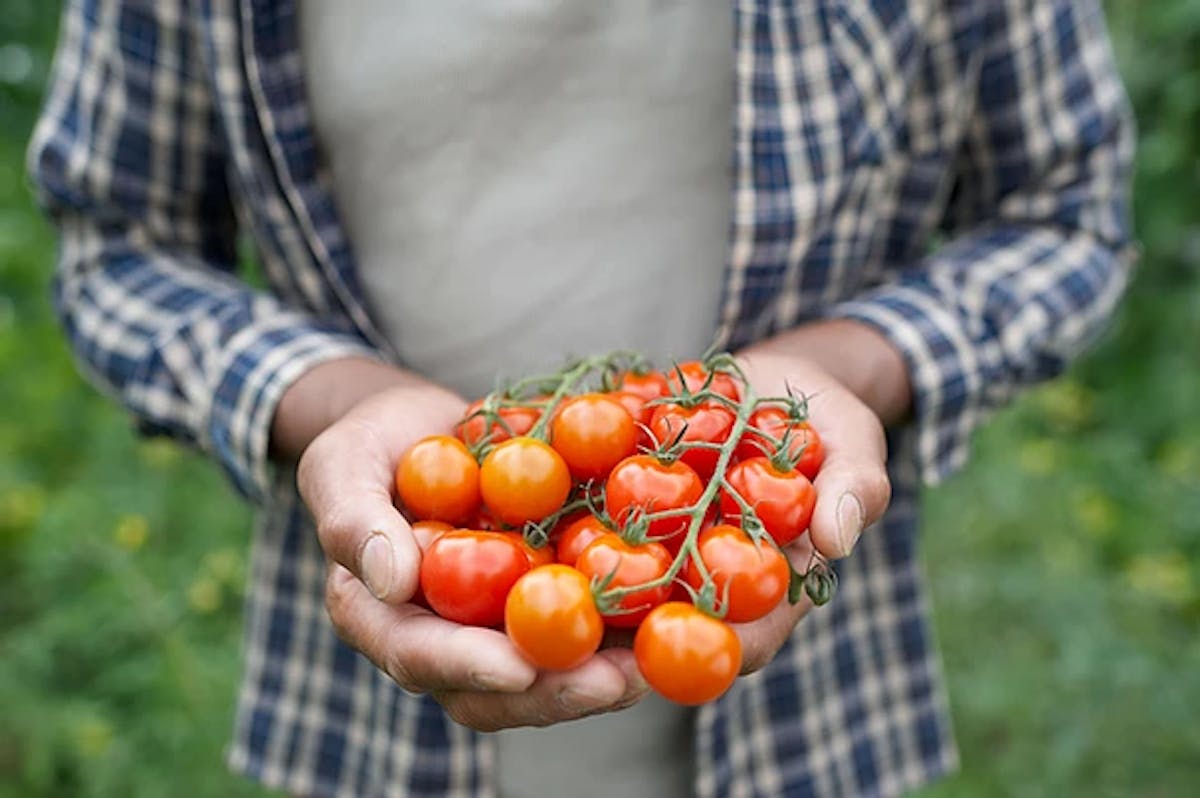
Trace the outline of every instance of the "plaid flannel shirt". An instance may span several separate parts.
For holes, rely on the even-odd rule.
[[[955,754],[915,545],[917,484],[937,480],[963,463],[972,429],[1020,387],[1055,374],[1100,331],[1125,286],[1130,259],[1127,195],[1133,132],[1100,12],[1093,0],[739,0],[735,2],[734,206],[718,343],[733,348],[821,315],[854,318],[879,328],[907,357],[914,389],[914,420],[893,434],[894,506],[841,566],[842,588],[833,605],[811,613],[773,663],[696,713],[696,792],[701,795],[896,795],[955,766]],[[243,492],[261,504],[246,608],[245,667],[230,762],[238,771],[305,796],[486,795],[494,792],[490,740],[450,722],[431,699],[406,695],[336,637],[322,609],[322,554],[289,474],[268,467],[268,430],[275,403],[292,380],[317,362],[351,353],[392,357],[372,320],[318,152],[302,79],[295,3],[288,0],[72,0],[65,12],[53,80],[31,147],[30,167],[43,202],[62,232],[54,299],[81,366],[150,430],[184,439],[211,453]],[[234,277],[237,231],[252,236],[265,270],[267,290],[254,290]]]

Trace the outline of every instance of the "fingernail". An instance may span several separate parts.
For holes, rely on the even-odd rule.
[[[861,534],[863,528],[864,512],[861,502],[856,495],[850,492],[845,492],[839,499],[836,511],[838,530],[838,535],[842,556],[847,556],[851,553]]]
[[[615,694],[609,690],[598,689],[582,686],[564,687],[559,693],[557,697],[560,704],[567,710],[573,712],[584,712],[609,707],[622,698],[621,694]]]
[[[392,586],[395,572],[393,548],[387,538],[381,533],[373,533],[367,540],[363,547],[360,559],[360,568],[363,581],[376,598],[382,599],[388,595]]]

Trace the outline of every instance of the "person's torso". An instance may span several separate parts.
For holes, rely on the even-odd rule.
[[[424,3],[359,0],[341,4],[302,3],[301,26],[306,79],[321,148],[332,171],[334,192],[358,262],[367,301],[404,364],[469,395],[490,391],[497,379],[553,369],[567,357],[631,347],[661,359],[695,357],[713,339],[728,238],[732,64],[731,12],[726,6],[653,0],[615,4],[528,2],[518,4]]]
[[[728,237],[732,63],[731,13],[722,4],[671,2],[528,2],[515,6],[358,0],[347,4],[301,3],[302,52],[319,142],[331,168],[335,195],[353,245],[369,305],[405,364],[472,397],[491,389],[497,379],[553,369],[566,357],[619,349],[637,349],[659,359],[695,357],[713,338]],[[631,709],[546,730],[512,730],[496,735],[498,788],[503,796],[620,794],[677,796],[691,790],[691,713],[653,696]]]

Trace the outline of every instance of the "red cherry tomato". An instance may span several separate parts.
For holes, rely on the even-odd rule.
[[[395,477],[396,490],[402,504],[417,520],[436,520],[456,524],[469,520],[478,508],[480,500],[480,468],[464,444],[453,437],[440,435],[425,438],[417,442],[403,454],[397,466]]]
[[[647,400],[633,393],[625,391],[614,391],[605,395],[620,403],[626,410],[639,424],[648,425],[656,406],[646,404]],[[639,429],[638,442],[641,446],[645,434]]]
[[[694,394],[704,389],[710,374],[709,370],[700,361],[691,361],[679,364],[678,369],[668,369],[666,376],[669,389],[674,394],[681,394],[681,385],[686,386],[688,392]],[[736,379],[729,373],[717,371],[706,389],[736,401],[740,400],[740,390]],[[681,384],[680,372],[684,376]]]
[[[790,430],[789,456],[797,459],[796,469],[810,480],[814,480],[824,460],[824,448],[820,437],[807,421],[791,422],[785,408],[772,405],[767,405],[754,410],[749,419],[749,427],[737,445],[735,456],[739,459],[747,459],[757,456],[770,456],[775,453],[773,444],[755,430],[760,431],[778,440],[782,440],[784,434]]]
[[[612,531],[597,518],[589,514],[574,521],[562,534],[557,544],[557,561],[563,564],[574,566],[580,554],[595,540]]]
[[[741,528],[729,525],[717,525],[701,533],[697,542],[699,555],[713,581],[718,610],[722,607],[727,595],[728,607],[724,619],[731,623],[751,622],[766,615],[777,606],[787,593],[790,571],[784,555],[767,540],[756,545]],[[704,585],[698,570],[689,559],[685,574],[686,582],[698,591]]]
[[[465,530],[458,530],[446,533],[433,542],[423,556],[420,572],[421,588],[430,607],[441,617],[464,624],[483,626],[497,626],[503,621],[506,597],[513,584],[530,569],[529,560],[522,547],[512,540],[495,533]]]
[[[523,657],[538,668],[546,670],[569,670],[583,663],[598,650],[603,636],[603,621],[594,604],[588,579],[581,573],[565,565],[553,564],[533,569],[518,579],[508,594],[505,609],[505,626],[507,634]]]
[[[648,371],[640,373],[630,371],[619,375],[614,381],[615,390],[631,393],[642,398],[645,403],[671,394],[666,375],[656,371]]]
[[[646,514],[689,507],[699,501],[704,491],[704,483],[692,468],[680,461],[664,464],[652,455],[636,455],[621,462],[613,469],[605,483],[605,508],[614,522],[623,527],[638,513]],[[687,528],[689,521],[687,516],[658,518],[649,524],[648,537],[666,541],[681,535]]]
[[[547,444],[529,437],[516,437],[500,443],[486,456],[480,469],[479,482],[483,501],[495,517],[507,524],[519,527],[529,521],[540,521],[560,509],[570,493],[572,483],[568,467],[559,454]]]
[[[690,604],[679,602],[669,602],[656,607],[643,621],[634,639],[634,653],[639,670],[653,689],[668,699],[684,705],[694,706],[714,700],[729,688],[740,670],[742,655],[740,640],[729,625],[705,614]]]
[[[575,568],[590,580],[599,581],[612,576],[605,589],[632,587],[660,578],[666,574],[672,563],[671,555],[662,544],[650,543],[632,546],[615,533],[609,533],[592,542],[581,554],[576,562]],[[652,608],[666,601],[671,591],[671,584],[667,583],[660,586],[632,592],[617,602],[614,612],[602,613],[607,624],[619,628],[636,627]]]
[[[478,414],[484,403],[484,399],[478,399],[469,405],[456,429],[456,435],[469,446],[476,446],[486,438],[490,444],[497,444],[505,440],[528,433],[540,418],[542,410],[535,407],[502,406],[495,412],[500,419],[489,426],[484,415]]]
[[[717,402],[704,402],[694,407],[687,407],[669,404],[660,406],[655,410],[649,427],[654,438],[662,445],[679,439],[683,443],[721,444],[726,441],[736,421],[735,413]],[[684,451],[680,458],[685,463],[690,466],[706,481],[712,477],[719,458],[719,451],[714,448],[694,448]]]
[[[726,478],[731,487],[752,507],[764,527],[781,547],[800,537],[808,527],[816,500],[816,492],[811,482],[796,470],[779,471],[767,457],[754,457],[738,463],[727,472]],[[735,524],[741,523],[742,509],[734,497],[723,491],[720,502],[721,510],[726,521]]]
[[[591,393],[569,398],[560,405],[551,422],[551,444],[567,464],[574,478],[581,481],[604,478],[620,460],[635,453],[638,433],[635,419],[620,402],[605,394]]]

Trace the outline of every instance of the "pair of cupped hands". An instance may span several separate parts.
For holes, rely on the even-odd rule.
[[[407,523],[391,500],[394,469],[401,454],[422,436],[450,433],[467,403],[453,392],[392,366],[365,358],[345,358],[324,362],[305,373],[283,393],[272,425],[272,447],[277,458],[297,458],[298,489],[313,518],[328,564],[325,604],[337,633],[407,691],[431,694],[457,722],[482,731],[529,725],[543,726],[631,706],[649,691],[627,647],[607,647],[570,672],[539,672],[521,657],[503,632],[446,621],[409,601],[418,584],[420,553]],[[809,395],[810,420],[826,447],[826,460],[815,482],[818,497],[809,533],[787,548],[794,565],[803,570],[813,549],[831,560],[849,555],[863,530],[882,515],[890,498],[883,424],[901,418],[908,408],[908,376],[902,357],[877,331],[852,321],[825,321],[800,328],[737,353],[741,365],[758,395],[781,395],[789,385]],[[743,674],[766,666],[812,605],[805,599],[793,606],[785,602],[759,621],[734,626],[743,646]]]

